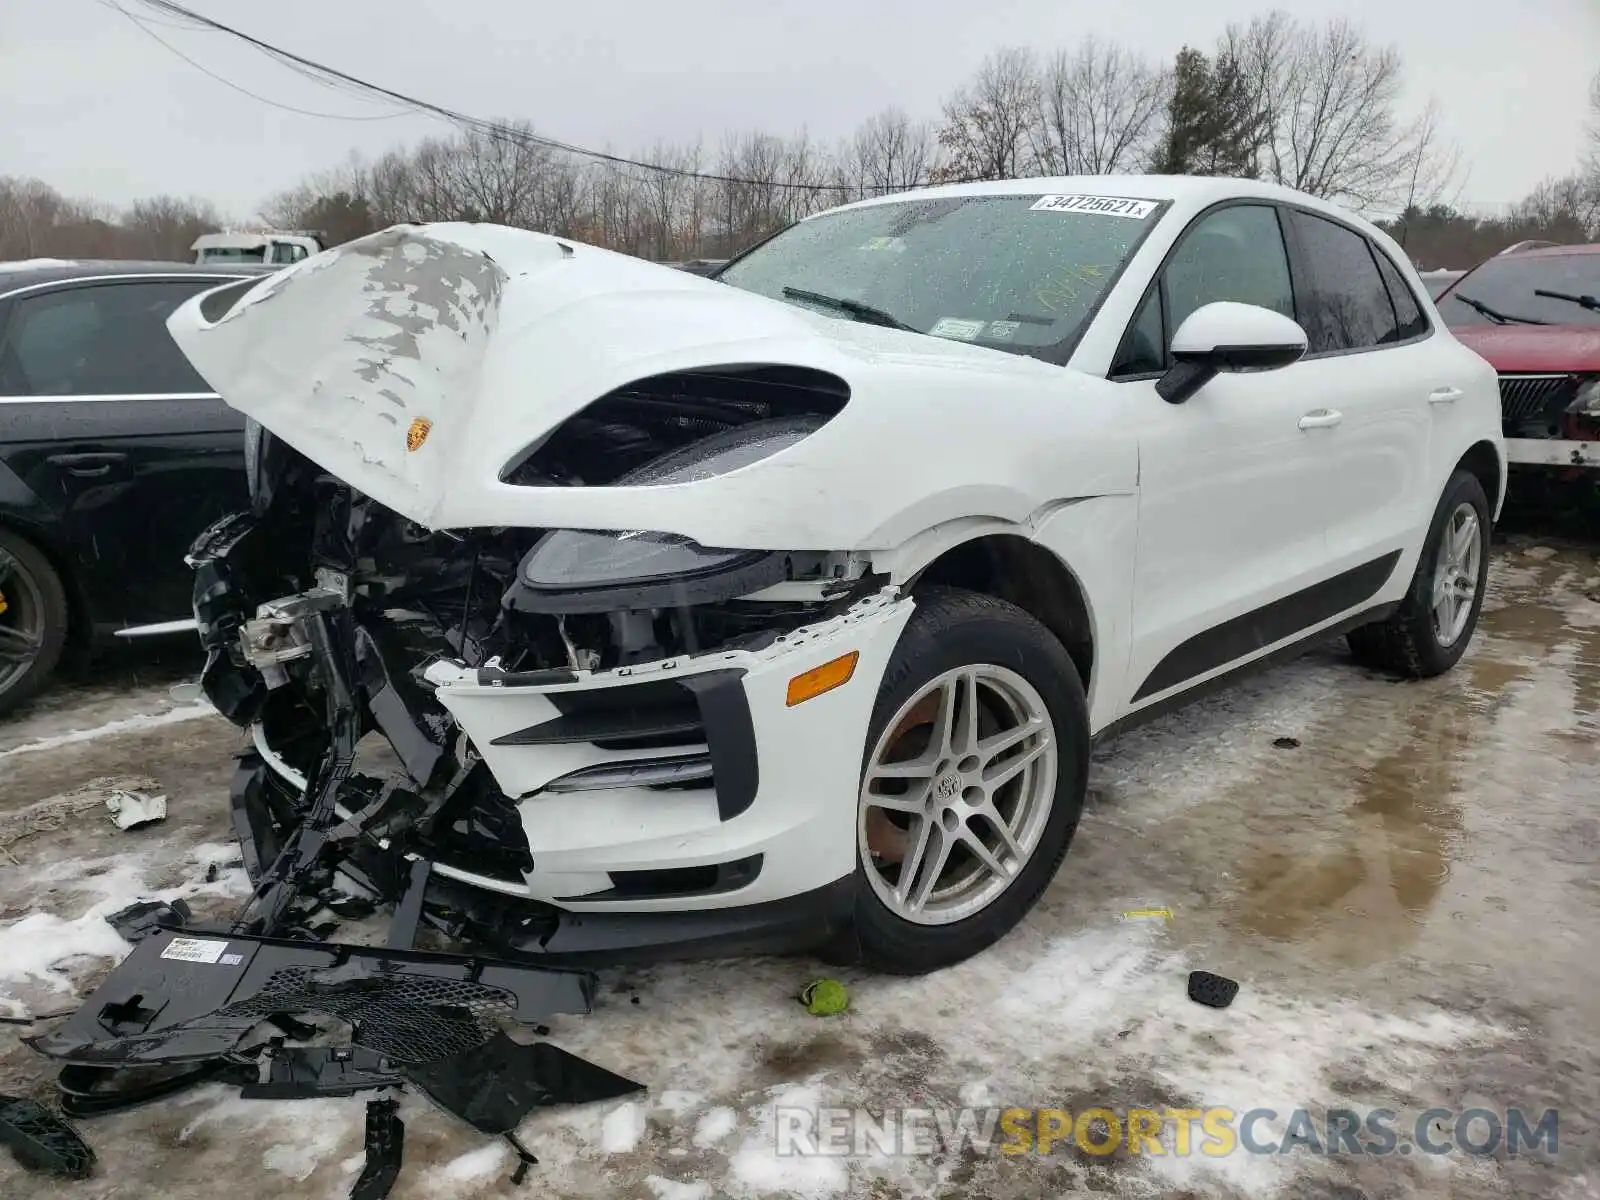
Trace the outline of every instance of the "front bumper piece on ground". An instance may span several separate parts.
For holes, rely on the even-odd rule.
[[[220,931],[161,927],[146,931],[129,956],[62,1026],[27,1041],[34,1049],[65,1064],[57,1080],[66,1116],[91,1117],[162,1099],[199,1083],[233,1083],[245,1099],[305,1099],[415,1087],[476,1130],[507,1139],[520,1157],[517,1179],[536,1160],[516,1138],[513,1131],[535,1108],[608,1100],[641,1090],[642,1085],[544,1042],[517,1042],[501,1026],[511,1022],[547,1034],[540,1021],[555,1014],[588,1014],[598,981],[587,972],[400,949],[285,940]],[[367,1167],[351,1196],[382,1200],[399,1174],[403,1128],[389,1099],[368,1103]],[[335,1031],[300,1021],[316,1015],[345,1031],[345,1045],[288,1046],[288,1040],[327,1040]],[[94,1157],[86,1152],[78,1174],[89,1171]],[[52,1128],[58,1140],[71,1132],[57,1122]],[[36,1170],[52,1165],[23,1160]]]

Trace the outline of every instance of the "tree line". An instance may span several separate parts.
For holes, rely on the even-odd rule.
[[[1315,25],[1275,11],[1227,27],[1210,48],[1183,47],[1170,63],[1152,60],[1116,43],[1092,37],[1049,54],[1021,46],[998,48],[925,120],[893,107],[866,118],[850,137],[830,146],[801,133],[737,132],[715,144],[657,142],[639,151],[637,163],[586,158],[544,144],[527,121],[508,121],[396,148],[316,174],[265,203],[254,224],[320,231],[332,245],[402,221],[476,220],[533,228],[660,261],[726,256],[804,216],[839,203],[941,181],[1144,172],[1240,176],[1281,183],[1379,216],[1422,267],[1466,266],[1526,237],[1571,242],[1600,236],[1600,74],[1593,84],[1588,158],[1497,216],[1475,218],[1455,206],[1467,178],[1459,150],[1442,136],[1436,107],[1403,108],[1404,68],[1397,50],[1372,43],[1358,25],[1342,18]],[[227,225],[210,203],[166,196],[141,201],[118,213],[103,204],[64,197],[40,181],[0,177],[0,260],[41,256],[185,259],[195,236]]]

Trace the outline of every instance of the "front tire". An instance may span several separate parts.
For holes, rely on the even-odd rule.
[[[1405,678],[1431,678],[1452,669],[1465,653],[1479,618],[1487,579],[1491,522],[1489,502],[1477,477],[1459,468],[1449,480],[1435,512],[1410,588],[1400,608],[1388,619],[1352,630],[1346,638],[1357,663]]]
[[[1085,799],[1090,743],[1086,700],[1077,669],[1059,641],[1033,617],[1010,603],[982,594],[932,587],[920,595],[882,680],[868,735],[858,802],[856,930],[863,964],[882,972],[914,975],[953,965],[994,944],[1022,920],[1052,880],[1071,843]]]
[[[45,555],[30,543],[8,529],[0,528],[0,596],[5,603],[0,615],[0,716],[30,700],[52,675],[65,649],[69,620],[69,606],[63,583]]]

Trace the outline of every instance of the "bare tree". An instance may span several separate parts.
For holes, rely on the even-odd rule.
[[[914,122],[902,109],[889,107],[864,121],[841,152],[841,175],[857,196],[864,197],[905,190],[926,182],[934,163],[935,149],[933,131],[927,122]]]
[[[1117,44],[1088,37],[1075,50],[1061,50],[1046,65],[1040,82],[1038,124],[1034,142],[1041,168],[1048,174],[1110,174],[1142,168],[1148,162],[1167,97],[1167,73]]]
[[[1597,210],[1592,221],[1600,221],[1600,71],[1591,82],[1589,97],[1589,120],[1587,128],[1588,146],[1583,168],[1583,179],[1588,201]]]
[[[1016,178],[1036,173],[1038,163],[1031,137],[1039,108],[1040,85],[1038,68],[1032,52],[1022,47],[1000,49],[986,58],[971,82],[958,89],[944,104],[944,120],[936,136],[946,159],[938,169],[938,177],[947,180]]]
[[[1312,194],[1340,200],[1359,208],[1394,206],[1422,193],[1443,194],[1459,162],[1459,154],[1445,144],[1432,108],[1409,120],[1398,112],[1404,82],[1402,62],[1395,48],[1374,46],[1349,20],[1335,19],[1320,27],[1295,23],[1281,11],[1256,18],[1246,29],[1232,28],[1222,38],[1223,50],[1235,56],[1265,126],[1260,168],[1264,177]]]
[[[201,234],[218,231],[223,225],[213,205],[203,200],[160,196],[135,202],[121,217],[120,223],[127,236],[127,252],[131,255],[158,261],[189,261],[192,244]]]

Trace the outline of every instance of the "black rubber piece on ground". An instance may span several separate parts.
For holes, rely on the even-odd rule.
[[[350,1200],[386,1200],[398,1178],[401,1166],[404,1140],[404,1125],[397,1114],[398,1102],[394,1100],[375,1100],[368,1103],[366,1111],[365,1146],[366,1157],[363,1170],[351,1190]]]
[[[609,1100],[643,1090],[645,1086],[545,1042],[520,1044],[500,1032],[482,1045],[451,1057],[406,1069],[405,1076],[443,1108],[481,1132],[493,1136],[511,1133],[535,1108]]]
[[[1273,746],[1280,749],[1291,749],[1300,748],[1301,742],[1297,738],[1285,736],[1274,739]]]
[[[8,1147],[16,1161],[26,1170],[70,1179],[86,1179],[92,1174],[95,1163],[95,1154],[64,1120],[35,1101],[0,1095],[0,1144]]]
[[[1386,620],[1359,627],[1347,633],[1347,643],[1358,664],[1408,679],[1432,678],[1450,670],[1465,652],[1476,627],[1484,597],[1489,561],[1491,518],[1490,505],[1479,480],[1469,472],[1458,468],[1448,481],[1432,519],[1409,590],[1399,609]],[[1441,645],[1433,625],[1432,584],[1450,517],[1463,502],[1471,504],[1477,514],[1482,540],[1472,613],[1460,636],[1449,646]]]
[[[0,716],[30,700],[53,674],[65,650],[70,619],[70,606],[63,582],[45,555],[29,542],[6,528],[0,527],[0,552],[15,559],[18,567],[36,586],[42,599],[44,626],[41,649],[28,670],[8,686],[0,689]]]
[[[989,595],[942,587],[930,587],[916,594],[916,606],[901,635],[882,679],[864,749],[863,772],[882,731],[902,706],[931,680],[955,667],[991,663],[1015,671],[1039,691],[1050,714],[1060,755],[1055,796],[1046,827],[1028,862],[1008,888],[983,911],[946,925],[917,925],[894,914],[876,897],[858,851],[855,927],[863,964],[887,974],[918,975],[959,963],[999,941],[1027,915],[1054,877],[1076,832],[1086,795],[1090,741],[1086,698],[1078,670],[1060,641],[1036,619],[1016,605]]]
[[[1220,1009],[1228,1007],[1236,997],[1240,987],[1237,981],[1205,971],[1194,971],[1189,975],[1187,991],[1188,997],[1193,1001],[1208,1007]]]

